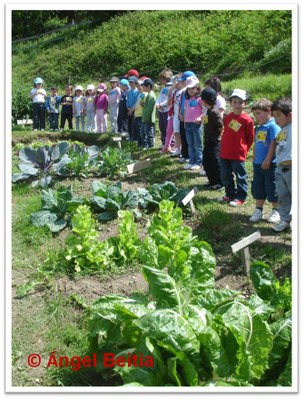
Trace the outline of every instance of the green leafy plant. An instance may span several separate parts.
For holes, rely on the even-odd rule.
[[[66,255],[65,257],[73,273],[84,274],[88,274],[105,269],[111,266],[112,261],[111,257],[114,251],[113,246],[108,241],[102,242],[98,239],[98,233],[95,227],[95,222],[91,215],[89,207],[85,205],[81,205],[77,209],[72,219],[73,233],[66,238]]]
[[[63,229],[70,223],[71,215],[74,213],[78,206],[84,202],[83,198],[73,196],[72,190],[71,186],[67,187],[59,187],[56,191],[52,189],[42,190],[41,198],[42,206],[43,210],[31,214],[31,221],[34,226],[48,226],[52,232],[57,232]]]
[[[141,365],[133,365],[126,367],[117,366],[113,368],[126,385],[157,386],[245,386],[288,384],[290,380],[290,317],[287,310],[283,317],[276,314],[271,301],[265,301],[255,293],[247,300],[240,293],[224,289],[216,289],[214,280],[215,258],[209,245],[193,236],[190,228],[182,227],[182,210],[174,207],[173,202],[161,201],[158,215],[153,217],[149,230],[149,234],[143,244],[140,255],[144,275],[149,285],[149,293],[145,296],[135,294],[129,297],[117,295],[105,296],[96,301],[91,308],[90,329],[91,350],[103,354],[109,351],[117,356],[148,357],[153,358],[153,366]],[[263,287],[263,279],[260,273],[255,280],[255,287]],[[97,368],[104,375],[108,371],[100,360]]]
[[[75,175],[79,177],[87,177],[91,167],[99,152],[99,148],[94,145],[89,147],[85,146],[81,146],[77,144],[73,143],[70,147],[68,154],[70,161],[66,164],[62,174]]]
[[[94,211],[98,213],[97,218],[101,221],[108,221],[116,218],[120,210],[131,210],[139,218],[141,214],[138,209],[139,204],[143,205],[148,197],[150,198],[147,190],[141,188],[134,190],[122,191],[122,185],[120,181],[112,185],[107,185],[98,181],[94,181],[92,184],[93,197],[91,199],[91,206]]]
[[[158,206],[162,200],[168,200],[172,201],[177,205],[181,206],[181,200],[187,195],[188,191],[187,189],[178,189],[174,183],[169,181],[166,181],[160,184],[156,183],[149,186],[148,191],[150,193],[151,197],[148,202],[151,206]]]
[[[127,173],[127,165],[134,163],[129,152],[117,148],[109,147],[102,152],[100,159],[101,163],[100,161],[99,171],[101,174],[105,174],[109,177],[119,176],[120,177],[124,177]]]

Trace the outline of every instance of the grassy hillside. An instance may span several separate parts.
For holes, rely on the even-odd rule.
[[[138,69],[143,74],[156,78],[160,70],[166,65],[176,72],[191,69],[204,79],[215,74],[226,80],[248,73],[291,73],[291,12],[274,10],[258,11],[242,11],[226,10],[223,11],[141,11],[120,16],[95,28],[88,26],[75,27],[28,42],[19,43],[13,46],[12,71],[13,111],[14,117],[27,114],[28,93],[31,88],[33,78],[38,75],[43,77],[47,90],[54,84],[61,88],[69,81],[74,84],[96,83],[102,80],[107,80],[111,74],[123,75],[131,67]]]

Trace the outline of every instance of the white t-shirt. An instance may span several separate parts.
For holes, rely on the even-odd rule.
[[[224,98],[220,95],[217,95],[215,107],[216,110],[223,109],[225,110],[226,108],[226,102]]]
[[[33,103],[45,103],[46,93],[46,92],[43,88],[37,89],[38,88],[33,88],[30,93]]]

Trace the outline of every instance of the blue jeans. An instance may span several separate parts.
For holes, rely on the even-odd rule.
[[[134,117],[133,124],[133,140],[136,141],[137,141],[138,147],[142,147],[142,140],[140,132],[141,132],[141,127],[142,123],[141,121],[141,117]]]
[[[155,124],[153,123],[142,122],[141,129],[141,142],[143,147],[146,148],[150,148],[154,147],[154,140]]]
[[[164,146],[165,144],[166,134],[167,124],[168,116],[168,112],[160,112],[158,113],[159,119],[159,128],[161,135],[161,141]]]
[[[253,179],[251,187],[252,194],[254,199],[259,200],[267,200],[272,203],[278,201],[275,184],[275,176],[276,164],[271,164],[270,168],[266,170],[261,169],[261,164],[257,164],[253,163],[253,173],[254,171]]]
[[[58,113],[51,113],[50,112],[49,117],[50,130],[53,130],[58,129],[58,125],[59,115]]]
[[[202,124],[200,125],[193,123],[186,122],[185,125],[186,139],[188,144],[189,158],[190,159],[189,163],[191,164],[202,165],[203,152],[202,145]]]
[[[245,162],[233,160],[221,159],[221,176],[222,182],[225,187],[226,196],[232,199],[246,200],[248,190],[247,175],[245,167]],[[235,183],[233,173],[236,178],[236,186]]]

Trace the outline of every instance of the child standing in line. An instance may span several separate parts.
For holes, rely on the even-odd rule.
[[[60,129],[62,133],[67,119],[68,123],[69,129],[73,129],[73,96],[72,94],[73,90],[73,86],[68,84],[65,88],[66,93],[65,94],[65,95],[61,97],[61,103],[62,107],[61,112],[61,122],[60,127]]]
[[[168,91],[170,87],[170,83],[173,73],[170,69],[166,68],[161,71],[159,75],[159,79],[163,87],[156,101],[156,110],[158,111],[159,123],[159,128],[161,135],[162,147],[165,146],[168,117],[168,112],[169,108],[168,103]]]
[[[105,84],[104,83],[100,83],[97,89],[97,95],[95,99],[96,112],[97,132],[98,133],[102,133],[107,132],[107,119],[106,119],[108,107],[108,101],[107,88]]]
[[[221,177],[221,173],[219,156],[220,152],[220,140],[223,129],[223,120],[220,112],[215,107],[217,95],[216,91],[211,88],[205,88],[201,93],[201,97],[203,105],[207,110],[207,112],[204,118],[204,139],[203,162],[204,169],[209,182],[203,186],[208,189],[219,190],[223,188]]]
[[[256,201],[256,207],[250,219],[251,222],[257,222],[263,218],[263,206],[266,200],[272,203],[273,210],[267,221],[271,223],[278,223],[280,220],[280,216],[278,210],[277,196],[275,186],[275,180],[276,160],[275,156],[276,138],[280,128],[275,122],[272,117],[271,110],[272,103],[270,100],[263,98],[253,104],[252,111],[256,121],[259,125],[255,134],[255,145],[253,155],[253,172],[252,193],[253,197]]]
[[[245,203],[247,196],[248,189],[247,176],[245,165],[245,160],[254,138],[254,123],[252,119],[244,110],[247,96],[245,90],[239,89],[235,89],[229,99],[233,111],[227,115],[224,120],[224,131],[221,142],[220,158],[221,164],[221,174],[222,182],[225,187],[225,195],[217,200],[220,202],[226,202],[233,207],[237,207]],[[233,174],[236,176],[236,187],[235,184]]]
[[[292,195],[292,114],[292,106],[291,99],[287,98],[284,98],[273,103],[271,109],[276,123],[281,129],[276,138],[276,155],[277,159],[276,180],[276,190],[277,190],[280,220],[272,229],[276,232],[281,232],[287,229],[291,228],[291,217]]]
[[[221,94],[222,88],[220,80],[218,77],[213,77],[208,79],[204,82],[205,87],[210,87],[214,89],[216,91],[217,95],[215,106],[215,109],[219,111],[223,119],[226,108],[226,101],[222,96]]]
[[[84,119],[85,109],[83,91],[83,87],[79,85],[75,87],[75,95],[73,99],[73,113],[75,117],[76,125],[76,131],[79,131],[79,121],[81,124],[82,132],[84,132]]]
[[[171,153],[173,152],[173,148],[175,144],[174,137],[173,117],[174,115],[174,102],[172,96],[172,92],[171,88],[175,82],[176,77],[174,76],[173,75],[169,83],[167,84],[168,90],[167,96],[168,98],[167,102],[168,106],[168,112],[167,125],[165,143],[161,151],[163,153]]]
[[[52,87],[51,90],[51,95],[46,98],[46,109],[49,115],[49,119],[50,129],[52,131],[57,131],[58,129],[59,111],[59,107],[61,98],[58,94],[58,90],[56,87]]]
[[[124,136],[128,136],[128,110],[126,100],[126,93],[129,88],[129,83],[127,79],[121,79],[120,81],[121,91],[119,99],[118,112],[118,117],[117,121],[118,129],[118,133],[121,133],[123,137]]]
[[[140,132],[141,131],[142,119],[143,106],[145,101],[146,95],[147,94],[143,92],[143,86],[142,86],[144,79],[140,79],[136,82],[136,86],[138,90],[138,95],[136,103],[134,109],[134,116],[133,129],[134,139],[136,139],[139,148],[143,147],[143,145]]]
[[[182,88],[182,82],[178,80],[179,76],[176,76],[172,87],[172,91],[170,88],[168,94],[170,101],[173,106],[173,130],[175,145],[174,151],[171,153],[171,157],[179,157],[181,154],[181,143],[180,126],[181,122],[179,118],[180,101],[183,89]]]
[[[131,141],[136,141],[138,140],[134,137],[133,130],[134,108],[137,98],[138,94],[138,90],[136,86],[137,78],[134,76],[130,76],[128,79],[130,88],[126,93],[126,103],[128,111],[128,129],[129,137]]]
[[[93,84],[89,84],[87,87],[86,95],[84,99],[84,113],[87,117],[87,133],[91,133],[95,132],[95,112],[96,114],[95,105],[95,87]]]
[[[155,108],[156,98],[155,94],[153,90],[154,83],[149,77],[143,81],[143,92],[146,93],[146,98],[143,105],[142,115],[141,136],[141,141],[143,145],[143,150],[154,147],[155,131]]]
[[[112,77],[110,80],[111,89],[109,95],[108,99],[109,107],[109,113],[111,128],[111,132],[115,134],[118,132],[118,127],[117,122],[118,116],[119,102],[121,91],[119,84],[120,82],[118,77]]]
[[[181,92],[179,108],[179,115],[180,125],[181,147],[181,156],[179,159],[179,163],[184,163],[188,161],[189,159],[189,153],[188,144],[186,138],[185,128],[184,117],[184,106],[185,102],[186,86],[186,79],[190,77],[195,77],[195,76],[194,72],[190,71],[186,71],[178,78],[178,82],[180,82],[182,87]]]
[[[44,131],[45,129],[45,108],[46,92],[43,87],[43,82],[42,78],[38,77],[37,76],[34,80],[34,86],[30,92],[29,96],[32,100],[33,106],[33,130],[35,131],[39,130]]]
[[[202,118],[203,108],[202,101],[200,97],[200,85],[199,81],[196,77],[192,76],[186,79],[186,88],[184,108],[184,117],[186,137],[188,145],[189,151],[189,162],[184,167],[185,170],[197,170],[201,169],[202,165],[203,152],[202,145]]]

